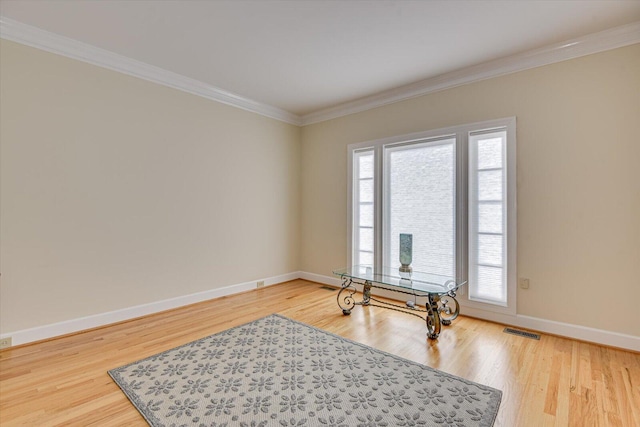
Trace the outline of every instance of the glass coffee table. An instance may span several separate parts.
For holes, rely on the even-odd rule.
[[[455,297],[458,289],[468,282],[458,281],[451,277],[413,271],[410,276],[406,273],[400,273],[397,268],[384,267],[376,270],[371,265],[357,265],[344,269],[334,270],[333,274],[340,277],[342,281],[342,286],[337,296],[338,304],[345,315],[349,315],[356,305],[367,306],[374,306],[392,309],[414,315],[426,321],[428,338],[437,339],[441,331],[441,325],[449,325],[459,315],[459,304]],[[383,289],[413,296],[413,301],[409,300],[405,305],[396,304],[374,298],[371,294],[371,288]],[[361,301],[356,301],[355,295],[357,291],[356,284],[363,287]],[[415,303],[418,297],[426,298],[425,309],[420,307]]]

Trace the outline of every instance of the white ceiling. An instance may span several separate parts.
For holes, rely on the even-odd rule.
[[[195,1],[114,0],[102,1],[56,0],[0,0],[0,15],[53,33],[71,38],[190,78],[258,102],[301,116],[478,64],[561,42],[640,20],[640,1],[586,1],[572,0],[490,1],[486,0],[458,1]]]

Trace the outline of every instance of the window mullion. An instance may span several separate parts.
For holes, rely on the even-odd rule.
[[[374,151],[374,268],[377,270],[382,267],[383,259],[383,249],[382,245],[383,239],[383,219],[386,215],[383,211],[383,197],[384,185],[382,177],[383,177],[383,165],[382,146],[378,145]]]
[[[469,246],[468,235],[468,206],[469,202],[468,193],[468,133],[459,131],[456,135],[456,188],[456,211],[455,215],[456,227],[456,280],[468,280],[468,250]],[[464,287],[459,290],[462,295],[466,292]]]

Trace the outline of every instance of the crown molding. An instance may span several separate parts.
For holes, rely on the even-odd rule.
[[[273,106],[261,103],[184,76],[121,55],[0,16],[0,38],[5,39],[78,60],[176,89],[294,125],[303,126],[360,112],[466,84],[580,57],[633,44],[640,43],[640,21],[537,49],[487,62],[430,78],[301,116]]]
[[[157,67],[72,39],[56,34],[4,17],[0,15],[0,38],[19,43],[105,68],[212,100],[294,125],[301,125],[301,120],[299,116],[279,108],[258,102],[179,74]]]
[[[498,59],[444,74],[431,78],[324,109],[302,116],[302,126],[320,122],[368,110],[458,86],[576,58],[604,51],[635,44],[640,42],[640,21],[592,34],[518,54]]]

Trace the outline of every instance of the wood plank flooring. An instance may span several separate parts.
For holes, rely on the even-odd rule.
[[[640,426],[640,354],[542,334],[540,341],[503,333],[504,326],[461,316],[443,330],[438,341],[427,341],[425,324],[416,317],[376,307],[356,307],[350,316],[343,316],[336,303],[337,290],[328,290],[316,283],[297,280],[205,302],[70,336],[0,351],[0,423],[3,427],[23,425],[30,426],[90,425],[109,426],[145,426],[145,421],[107,374],[108,370],[273,313],[277,313],[449,373],[500,389],[504,394],[495,426]]]

